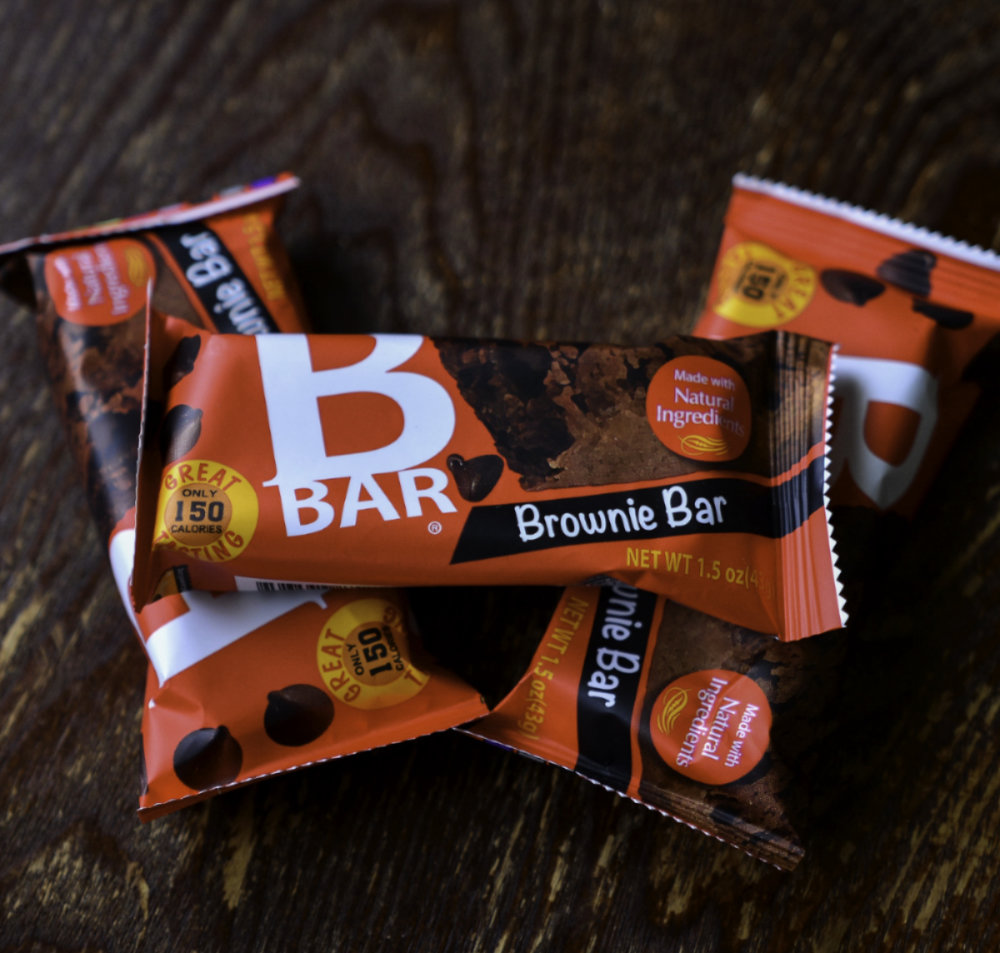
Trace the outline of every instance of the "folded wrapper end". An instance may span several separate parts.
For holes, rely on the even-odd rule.
[[[301,180],[291,172],[282,172],[275,175],[262,178],[252,183],[226,189],[207,201],[195,203],[179,202],[155,210],[121,218],[113,218],[98,224],[54,233],[45,233],[0,244],[0,262],[25,251],[46,251],[84,240],[88,241],[150,231],[162,227],[202,221],[258,203],[279,197],[299,187]]]
[[[821,491],[822,503],[801,526],[781,537],[781,558],[785,565],[780,577],[785,581],[782,601],[784,606],[785,617],[779,638],[783,641],[792,641],[843,628],[847,625],[848,617],[831,516],[830,487],[830,470],[834,381],[836,372],[837,345],[831,342],[827,358],[826,391],[823,400],[822,486],[810,491],[807,484],[802,484],[805,493]],[[790,501],[788,505],[794,509],[797,501]]]
[[[21,254],[12,253],[7,256],[0,255],[0,287],[8,295],[22,306],[32,308],[36,306],[36,295],[34,283],[26,258]]]
[[[826,447],[824,473],[824,511],[827,519],[830,554],[841,620],[841,627],[846,627],[849,619],[839,558],[834,530],[831,519],[831,457],[833,430],[834,392],[836,384],[838,356],[840,348],[839,344],[834,343],[831,350],[830,369],[826,406],[826,426],[825,441]]]
[[[153,287],[151,280],[147,285],[145,342],[143,364],[143,383],[136,482],[136,519],[133,569],[129,585],[129,595],[134,611],[139,612],[150,600],[153,583],[150,577],[150,554],[152,550],[152,528],[155,520],[139,517],[150,508],[155,513],[158,490],[158,475],[161,468],[155,439],[151,438],[157,428],[159,413],[158,408],[162,406],[162,380],[154,380],[151,372],[153,365],[152,353],[162,354],[164,325],[162,318],[152,306]]]

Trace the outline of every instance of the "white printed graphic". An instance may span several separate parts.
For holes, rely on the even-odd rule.
[[[932,436],[938,418],[938,387],[936,379],[920,366],[898,361],[841,355],[838,356],[835,396],[842,401],[831,453],[831,476],[834,481],[846,465],[856,484],[879,508],[886,509],[898,501],[910,486],[919,469]],[[883,402],[904,406],[921,416],[918,428],[906,459],[898,465],[891,464],[874,453],[867,445],[864,434],[866,416],[870,402]]]
[[[214,596],[203,592],[187,592],[180,595],[189,611],[158,628],[144,639],[146,652],[161,685],[170,678],[296,608],[309,602],[325,607],[324,591],[314,589],[270,594],[233,593]],[[116,534],[111,540],[109,551],[112,569],[123,603],[137,632],[143,634],[128,597],[128,585],[133,566],[135,532],[126,530]]]
[[[442,512],[455,512],[455,506],[446,495],[447,475],[433,468],[419,468],[446,447],[455,429],[455,412],[450,396],[440,383],[423,375],[397,369],[417,353],[424,339],[417,335],[372,335],[374,349],[356,365],[314,370],[306,336],[289,334],[257,337],[256,341],[277,474],[263,485],[278,487],[287,534],[293,537],[318,532],[333,524],[337,515],[324,481],[347,478],[339,526],[353,526],[361,509],[376,509],[385,521],[401,517],[376,479],[376,474],[397,474],[407,516],[421,515],[423,501],[431,501]],[[377,394],[394,401],[402,413],[403,429],[391,443],[370,450],[330,455],[326,453],[319,399],[357,393]]]

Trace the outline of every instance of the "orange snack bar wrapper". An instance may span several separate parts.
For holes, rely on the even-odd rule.
[[[146,784],[140,798],[140,817],[148,819],[259,777],[458,725],[486,710],[477,692],[425,656],[401,592],[307,593],[211,596],[201,593],[167,593],[140,613],[133,613],[127,587],[133,560],[137,455],[143,394],[147,300],[213,332],[256,334],[304,331],[307,322],[288,259],[273,225],[281,199],[299,181],[286,174],[227,191],[204,203],[187,203],[91,227],[0,245],[4,290],[36,310],[40,345],[56,401],[83,476],[92,514],[108,545],[111,566],[125,606],[150,662],[142,730]]]
[[[147,286],[151,284],[154,304],[213,331],[252,333],[305,330],[303,309],[285,250],[275,233],[274,222],[282,198],[299,184],[295,177],[285,174],[248,186],[231,189],[204,203],[180,203],[169,208],[93,226],[0,245],[3,290],[35,311],[40,346],[55,400],[84,480],[90,509],[105,539],[134,503],[137,445],[142,403]]]
[[[923,499],[958,430],[981,391],[981,384],[995,373],[995,354],[1000,324],[1000,256],[883,216],[783,185],[737,175],[705,309],[694,332],[708,337],[729,338],[781,327],[833,341],[839,346],[835,401],[835,426],[831,457],[831,500],[835,505],[867,507],[909,516]]]
[[[222,595],[188,592],[155,602],[141,614],[146,649],[151,661],[147,685],[147,707],[143,730],[146,765],[154,771],[141,801],[140,816],[146,821],[223,791],[277,774],[460,725],[485,713],[485,705],[476,691],[425,653],[403,592],[392,589],[343,589],[286,593],[243,593]]]
[[[838,682],[831,676],[845,649],[839,632],[790,644],[725,622],[624,584],[604,587],[572,587],[564,590],[526,673],[490,714],[461,731],[562,767],[783,869],[793,869],[805,853],[800,831],[805,803],[801,760],[829,734]]]
[[[252,338],[205,334],[151,312],[151,353],[185,369],[166,383],[162,422],[148,428],[141,454],[133,598],[141,607],[161,585],[220,591],[311,585],[352,585],[581,584],[612,578],[638,585],[792,641],[842,626],[844,618],[825,502],[828,405],[833,349],[825,342],[782,332],[722,343],[681,336],[649,347],[431,339],[416,335],[287,335]]]

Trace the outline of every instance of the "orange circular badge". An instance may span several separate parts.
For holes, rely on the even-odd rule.
[[[751,678],[727,670],[715,669],[694,672],[677,679],[666,687],[655,700],[649,719],[650,737],[657,752],[668,766],[693,780],[712,785],[723,785],[739,779],[751,771],[760,761],[768,747],[772,717],[766,695]]]
[[[671,359],[657,371],[650,383],[646,401],[647,418],[658,439],[674,452],[685,457],[707,462],[732,460],[740,455],[746,447],[751,433],[751,404],[746,385],[739,373],[721,361],[698,355],[689,355]]]
[[[352,600],[341,607],[326,621],[317,644],[317,664],[325,685],[337,699],[357,709],[372,710],[390,707],[409,700],[419,693],[429,681],[429,675],[417,668],[411,657],[406,616],[393,601],[374,596]]]
[[[745,242],[729,248],[721,258],[716,277],[717,297],[713,310],[720,316],[738,324],[759,329],[773,328],[789,322],[801,314],[812,298],[816,287],[816,273],[810,266],[785,256],[768,246],[755,242]]]
[[[45,261],[45,279],[58,315],[71,322],[89,326],[104,326],[123,322],[140,311],[145,305],[147,283],[155,274],[155,264],[150,253],[143,244],[133,239],[119,238],[96,243],[69,247],[47,254]]]
[[[219,563],[232,560],[246,549],[254,535],[259,515],[259,504],[253,485],[236,470],[216,461],[193,459],[171,465],[164,473],[161,483],[154,540],[154,547],[178,548],[205,561]]]

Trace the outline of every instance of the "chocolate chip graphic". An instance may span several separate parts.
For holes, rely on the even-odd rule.
[[[482,455],[466,460],[460,454],[451,454],[447,459],[447,465],[454,477],[457,489],[462,497],[471,502],[478,502],[484,499],[496,485],[503,471],[503,460],[500,456],[493,454]]]
[[[182,339],[178,344],[164,367],[163,376],[164,387],[168,390],[175,385],[193,370],[196,359],[200,351],[201,339],[197,336],[190,336]]]
[[[822,287],[834,298],[839,301],[860,307],[864,306],[867,302],[883,293],[885,285],[881,282],[865,274],[847,270],[833,269],[827,269],[822,272],[820,276]]]
[[[964,328],[972,323],[974,316],[972,312],[952,308],[920,300],[915,298],[912,305],[913,311],[932,319],[944,328],[956,330]]]
[[[333,702],[326,692],[310,684],[294,684],[268,694],[268,703],[264,716],[264,728],[269,738],[278,744],[286,746],[301,746],[318,738],[331,724],[334,716]]]
[[[936,264],[936,256],[927,250],[914,249],[893,256],[881,263],[876,270],[877,275],[885,281],[913,294],[924,296],[929,295],[931,290],[931,272]]]
[[[206,727],[189,733],[177,745],[173,756],[174,771],[181,782],[195,790],[203,790],[232,782],[238,775],[242,764],[242,748],[223,725],[215,728]]]
[[[160,432],[160,450],[163,464],[170,464],[192,450],[200,436],[201,430],[202,410],[185,405],[180,404],[169,409],[162,422]]]

